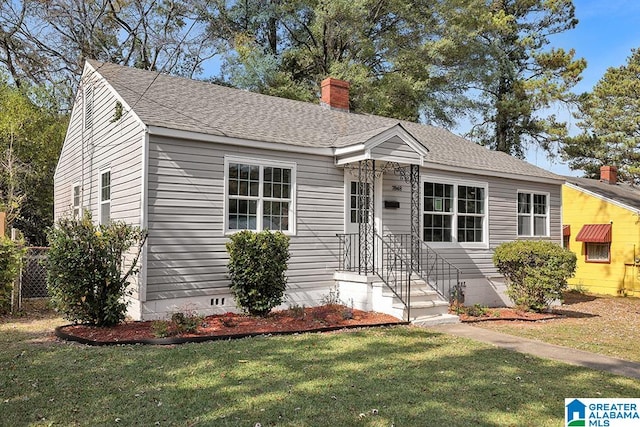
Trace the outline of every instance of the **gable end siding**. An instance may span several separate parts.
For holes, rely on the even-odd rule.
[[[144,128],[135,115],[126,113],[117,121],[111,123],[117,99],[107,84],[95,77],[90,82],[93,86],[92,127],[84,128],[83,117],[84,113],[83,98],[80,91],[76,98],[68,130],[54,177],[54,220],[72,215],[72,188],[74,184],[81,184],[81,208],[91,210],[94,223],[99,221],[100,185],[100,171],[111,169],[111,190],[110,219],[116,221],[124,221],[133,225],[140,225],[141,209],[142,158],[144,137]],[[138,280],[140,276],[135,276],[132,281],[133,299],[145,298],[140,293]],[[132,315],[137,317],[135,305],[131,305]],[[134,248],[127,256],[127,260],[132,261]]]
[[[92,125],[88,130],[83,127],[83,98],[80,94],[76,100],[64,144],[54,178],[54,216],[56,220],[72,212],[71,189],[74,183],[80,183],[82,192],[82,208],[91,210],[93,218],[97,220],[100,188],[100,170],[111,168],[111,219],[121,220],[134,225],[140,225],[142,158],[142,147],[144,136],[144,128],[134,115],[126,114],[118,121],[111,123],[117,99],[106,84],[94,78],[90,83],[93,87],[93,98]]]
[[[398,137],[395,137],[371,149],[372,158],[379,160],[390,161],[411,164],[420,164],[421,156]]]

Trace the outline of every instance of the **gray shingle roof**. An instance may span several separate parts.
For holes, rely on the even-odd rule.
[[[89,61],[90,65],[115,89],[146,125],[230,137],[308,147],[338,148],[350,145],[377,130],[381,131],[399,123],[429,150],[425,162],[462,169],[471,169],[510,174],[519,179],[535,178],[563,179],[557,175],[505,154],[489,150],[441,128],[378,116],[352,113],[328,109],[315,104],[268,96],[198,81],[107,63]]]
[[[607,198],[624,204],[636,209],[640,210],[640,189],[623,183],[618,183],[614,185],[594,179],[570,177],[565,177],[567,183],[569,183]]]

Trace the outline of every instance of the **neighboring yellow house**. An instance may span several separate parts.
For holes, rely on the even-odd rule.
[[[575,277],[569,280],[570,286],[601,294],[640,296],[640,190],[627,184],[617,183],[617,171],[615,167],[602,166],[600,180],[592,179],[568,177],[563,189],[563,223],[564,245],[577,255],[577,267]]]

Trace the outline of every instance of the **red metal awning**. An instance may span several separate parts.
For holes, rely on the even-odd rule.
[[[582,228],[576,237],[576,241],[599,243],[607,243],[611,242],[611,224],[585,224]]]
[[[571,234],[571,232],[570,225],[563,225],[563,236],[570,236]]]

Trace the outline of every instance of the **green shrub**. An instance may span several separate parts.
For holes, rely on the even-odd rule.
[[[241,231],[231,236],[230,241],[225,245],[230,256],[228,264],[228,270],[231,283],[231,288],[236,304],[249,314],[263,316],[269,313],[271,309],[283,303],[286,286],[286,278],[287,262],[289,258],[289,237],[280,232],[263,231],[258,233],[247,231]]]
[[[174,332],[174,334],[178,335],[184,333],[192,333],[197,331],[198,327],[202,324],[204,317],[199,315],[195,311],[189,310],[185,312],[176,312],[172,314],[170,322],[171,328]]]
[[[477,303],[472,306],[466,307],[465,307],[464,311],[468,316],[475,317],[482,317],[488,314],[488,307]]]
[[[89,212],[85,212],[82,218],[75,219],[67,218],[62,219],[49,232],[50,249],[47,260],[47,282],[53,305],[67,319],[77,323],[85,323],[98,326],[109,326],[117,324],[124,320],[127,306],[125,299],[131,292],[128,288],[130,278],[137,273],[137,260],[147,235],[140,229],[121,222],[113,222],[107,225],[94,225]],[[137,245],[137,252],[129,267],[125,268],[124,264],[127,251]]]
[[[493,259],[498,271],[507,278],[507,294],[517,306],[526,310],[539,311],[546,309],[553,300],[562,298],[562,292],[568,288],[567,279],[574,275],[576,267],[576,255],[568,250],[558,245],[548,241],[531,241],[523,240],[501,244],[495,251]]]
[[[20,271],[22,260],[26,250],[20,242],[15,242],[3,236],[0,236],[0,314],[7,314],[11,309],[11,295],[15,281]]]

